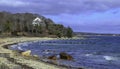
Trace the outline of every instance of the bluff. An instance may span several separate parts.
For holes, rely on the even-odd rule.
[[[9,36],[32,36],[47,37],[72,37],[73,32],[71,28],[70,27],[66,27],[60,24],[56,24],[55,22],[50,19],[43,16],[37,14],[27,13],[13,13],[15,14],[8,12],[0,12],[0,34],[6,36],[4,35]]]

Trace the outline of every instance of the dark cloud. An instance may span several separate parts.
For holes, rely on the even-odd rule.
[[[4,8],[6,8],[2,10],[4,10],[13,11],[28,12],[32,12],[44,14],[60,14],[64,13],[71,14],[76,14],[88,12],[96,12],[96,11],[98,12],[105,11],[115,8],[119,8],[120,6],[120,1],[118,0],[8,0],[10,1],[6,0],[1,0],[0,3],[0,8]],[[9,9],[10,8],[12,9]],[[3,9],[0,9],[1,10]]]

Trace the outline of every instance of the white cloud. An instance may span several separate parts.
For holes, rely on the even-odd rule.
[[[29,5],[29,3],[28,2],[24,2],[19,0],[0,0],[0,5],[6,6],[4,5],[9,6],[11,6],[16,7]]]

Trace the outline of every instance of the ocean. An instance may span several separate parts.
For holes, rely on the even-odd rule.
[[[61,52],[65,52],[69,54],[73,57],[73,60],[70,61],[66,60],[62,60],[60,59],[56,61],[60,64],[58,65],[64,65],[70,67],[70,66],[73,67],[77,68],[82,67],[88,69],[120,69],[120,36],[87,36],[86,38],[82,39],[79,38],[75,39],[61,39],[40,41],[27,42],[19,43],[15,45],[10,46],[10,49],[15,50],[20,50],[25,51],[30,50],[32,51],[32,55],[38,55],[39,57],[43,57],[43,59],[48,57],[52,55],[58,55],[59,58],[59,53]]]

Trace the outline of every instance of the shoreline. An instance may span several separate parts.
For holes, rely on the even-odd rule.
[[[2,64],[4,64],[4,67],[9,67],[11,69],[15,67],[18,67],[19,69],[23,69],[24,68],[24,69],[61,69],[62,68],[62,69],[68,69],[66,67],[63,66],[55,65],[56,64],[48,63],[49,62],[37,61],[37,60],[31,59],[31,57],[27,57],[27,60],[26,57],[21,56],[20,53],[19,54],[14,54],[19,52],[15,52],[15,51],[8,49],[8,46],[22,42],[36,41],[36,40],[53,40],[54,38],[36,38],[36,37],[29,38],[29,37],[22,37],[21,38],[19,37],[20,38],[12,37],[12,38],[9,38],[9,37],[5,38],[2,40],[2,38],[0,38],[1,41],[0,41],[0,49],[1,49],[1,51],[0,51],[0,55],[2,54],[4,54],[4,55],[0,56],[0,59],[5,59],[6,60],[4,63],[4,60],[3,60]],[[10,64],[8,64],[9,61],[12,64],[12,68],[9,67],[9,65],[11,66]],[[3,65],[0,64],[0,68],[3,67]],[[6,57],[6,56],[3,56],[7,54],[8,56]],[[6,66],[6,63],[8,64],[8,66]],[[13,40],[16,40],[16,41],[13,41]],[[2,51],[2,50],[4,50]],[[3,51],[5,51],[3,52]],[[16,56],[16,55],[18,55]],[[1,60],[0,61],[1,62]],[[7,62],[6,61],[7,61]],[[37,65],[36,65],[37,64]]]
[[[46,59],[42,60],[44,59],[39,59],[38,57],[34,57],[34,55],[30,55],[29,57],[25,57],[21,55],[22,51],[23,53],[24,51],[17,50],[13,52],[18,53],[16,54],[20,56],[28,59],[37,61],[42,62],[46,64],[48,64],[56,66],[63,69],[78,69],[74,67],[70,67],[63,65],[59,65],[55,63],[54,64],[54,60],[51,62],[47,61],[43,61]],[[5,49],[9,49],[9,46],[11,45],[18,44],[16,43],[7,45],[3,46]],[[19,64],[21,65],[28,68],[29,69],[33,69],[25,65]],[[10,57],[9,59],[11,59]],[[12,62],[14,62],[13,60]],[[79,67],[79,69],[80,69],[80,68]],[[82,69],[82,68],[81,67],[81,69]]]

